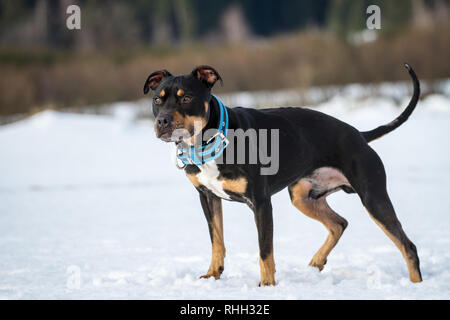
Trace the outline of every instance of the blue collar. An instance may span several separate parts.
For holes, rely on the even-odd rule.
[[[215,98],[219,105],[220,113],[219,126],[216,133],[207,141],[203,144],[191,146],[186,149],[181,146],[181,142],[176,144],[176,160],[177,166],[181,169],[189,164],[193,164],[199,166],[204,164],[217,158],[221,155],[228,144],[228,139],[226,138],[228,129],[228,113],[226,108],[220,100],[216,96],[212,95],[213,98]],[[178,160],[182,161],[183,166],[178,165]]]

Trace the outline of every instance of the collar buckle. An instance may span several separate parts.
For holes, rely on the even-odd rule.
[[[206,144],[208,144],[214,139],[218,136],[220,137],[222,145],[224,143],[225,143],[224,148],[228,147],[229,141],[225,136],[222,131],[218,131],[218,132],[214,134],[211,138],[206,141]]]
[[[180,154],[180,149],[181,147],[179,143],[176,143],[176,146],[174,154],[174,160],[175,164],[178,169],[183,170],[186,166],[186,164],[178,158]],[[189,161],[193,161],[189,158],[191,157],[188,157]]]

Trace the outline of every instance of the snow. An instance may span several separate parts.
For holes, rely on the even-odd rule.
[[[173,147],[156,139],[151,121],[136,121],[129,104],[115,104],[113,115],[74,114],[51,111],[42,112],[22,121],[0,127],[0,299],[335,299],[450,299],[450,198],[447,191],[450,178],[450,146],[448,131],[450,127],[450,98],[437,94],[424,99],[405,125],[371,144],[383,159],[388,175],[388,189],[400,220],[406,232],[418,249],[424,281],[419,284],[410,284],[405,262],[397,249],[369,217],[356,195],[337,193],[329,197],[330,205],[349,221],[349,226],[321,272],[307,266],[310,259],[325,240],[327,233],[323,226],[300,213],[290,203],[288,193],[284,190],[273,197],[274,219],[274,237],[277,287],[258,287],[259,277],[257,236],[252,211],[243,204],[224,202],[224,234],[227,253],[224,272],[220,280],[198,278],[208,270],[210,255],[210,239],[196,190],[172,162]],[[364,131],[394,119],[407,104],[408,98],[401,99],[399,106],[392,98],[357,98],[339,95],[319,105],[319,110],[334,115]]]

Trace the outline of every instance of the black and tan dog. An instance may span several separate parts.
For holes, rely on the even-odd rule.
[[[386,189],[386,175],[382,161],[368,143],[392,131],[405,122],[416,106],[420,93],[419,82],[412,68],[405,64],[414,84],[414,94],[408,106],[400,116],[388,124],[366,132],[361,132],[349,125],[323,113],[305,108],[277,108],[260,110],[243,108],[226,108],[229,129],[279,129],[279,170],[273,175],[260,175],[261,163],[226,164],[228,149],[224,150],[221,156],[223,161],[209,161],[205,163],[185,165],[184,169],[188,177],[199,192],[201,205],[207,220],[212,243],[212,260],[208,271],[203,277],[208,278],[212,276],[218,279],[224,269],[225,248],[223,238],[222,208],[221,199],[244,202],[253,210],[258,232],[261,278],[260,285],[275,285],[275,268],[273,252],[273,228],[271,196],[287,187],[294,206],[308,216],[321,222],[330,231],[326,241],[313,257],[310,265],[322,270],[330,252],[337,243],[347,225],[347,221],[331,209],[325,200],[328,195],[339,190],[349,193],[357,193],[370,216],[396,245],[406,261],[411,282],[422,281],[415,244],[409,240],[397,218]],[[177,129],[185,129],[189,135],[180,142],[186,145],[196,143],[196,137],[206,130],[220,128],[221,102],[211,94],[211,88],[222,77],[210,66],[199,66],[188,75],[174,76],[165,70],[153,72],[145,82],[144,93],[154,90],[153,109],[157,137],[167,142],[179,142],[172,134]],[[193,126],[196,121],[202,126]]]

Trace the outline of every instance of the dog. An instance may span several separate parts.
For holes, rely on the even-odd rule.
[[[420,95],[419,81],[413,69],[405,64],[413,83],[414,89],[413,95],[406,109],[393,121],[369,131],[361,132],[352,126],[335,118],[315,110],[304,108],[282,108],[256,109],[238,107],[228,108],[217,98],[211,94],[214,83],[223,79],[213,67],[204,65],[194,68],[190,74],[175,76],[166,70],[155,71],[148,76],[144,86],[144,95],[152,90],[154,94],[152,104],[157,138],[167,142],[175,142],[177,149],[177,166],[182,169],[199,193],[201,206],[207,221],[212,245],[212,259],[207,273],[201,277],[219,279],[224,269],[225,246],[223,238],[222,199],[246,203],[254,213],[259,243],[260,286],[275,285],[275,265],[273,251],[273,222],[271,196],[287,187],[293,205],[307,216],[320,222],[327,228],[329,234],[325,242],[313,257],[309,265],[322,270],[327,261],[327,257],[339,240],[348,224],[346,220],[330,208],[326,200],[327,196],[339,190],[349,193],[357,193],[370,216],[399,249],[407,264],[410,279],[413,283],[422,281],[417,250],[405,233],[397,217],[386,189],[386,173],[381,159],[368,143],[394,130],[407,120],[415,108]],[[262,163],[235,163],[236,156],[228,147],[227,130],[277,130],[279,134],[278,148],[279,168],[275,174],[261,174]],[[208,130],[216,132],[207,142],[200,137]],[[178,130],[183,130],[183,135],[173,135]],[[247,146],[256,147],[247,141]],[[275,150],[273,142],[270,150]],[[245,152],[248,157],[248,147]]]

